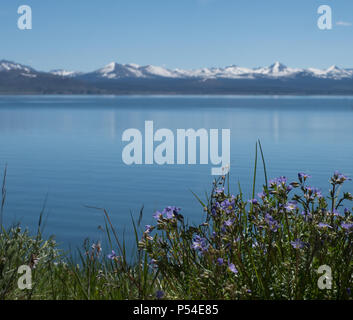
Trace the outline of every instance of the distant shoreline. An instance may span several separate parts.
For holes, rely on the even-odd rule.
[[[282,98],[291,97],[304,97],[308,98],[313,97],[331,98],[348,97],[353,97],[353,92],[345,93],[306,93],[308,94],[300,93],[255,93],[153,93],[107,93],[69,93],[53,92],[49,93],[31,92],[0,92],[0,97],[5,97],[36,96],[56,96],[95,97],[93,96],[102,97],[106,96],[117,97],[198,97],[203,98],[212,97],[238,97],[242,98],[247,97],[260,97],[269,98],[284,97]]]

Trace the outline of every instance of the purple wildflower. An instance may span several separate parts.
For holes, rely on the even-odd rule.
[[[315,196],[318,198],[323,198],[323,196],[321,190],[317,188],[313,188],[314,197]]]
[[[299,172],[298,175],[298,177],[300,181],[301,182],[305,181],[309,178],[311,178],[311,176],[307,174],[306,174],[303,172]]]
[[[235,274],[239,273],[238,272],[238,271],[234,264],[233,263],[229,263],[228,266],[229,270]]]
[[[308,186],[306,186],[305,189],[305,198],[312,200],[316,198],[314,197],[321,198],[323,197],[320,189],[314,187]]]
[[[247,201],[251,204],[258,204],[258,200],[256,199],[251,199]]]
[[[219,188],[215,190],[215,193],[218,194],[224,193],[224,187],[220,188]]]
[[[296,241],[291,241],[291,244],[294,249],[300,249],[304,248],[304,242],[303,242],[299,239],[294,240]]]
[[[353,230],[353,223],[342,223],[341,226],[342,230],[343,228],[344,230],[349,232],[349,231]]]
[[[194,238],[192,246],[192,250],[193,249],[201,253],[203,253],[208,250],[208,246],[207,241],[206,239],[201,237],[197,235]]]
[[[278,223],[270,214],[266,214],[265,219],[266,222],[269,226],[271,231],[276,232],[277,232],[278,228]]]
[[[108,259],[113,260],[117,258],[116,252],[113,250],[112,250],[111,254],[109,254],[107,255]]]
[[[211,214],[214,216],[216,216],[218,212],[221,208],[221,207],[220,203],[216,201],[213,205],[211,210]]]
[[[285,185],[287,181],[287,178],[283,176],[276,178],[269,181],[269,183],[272,188],[276,186],[279,187],[277,186]]]
[[[332,185],[333,184],[342,184],[347,180],[352,180],[346,176],[342,174],[337,171],[336,170],[333,176],[330,181]]]
[[[225,221],[224,224],[224,225],[230,227],[228,226],[232,226],[233,222],[234,224],[235,219],[229,219]]]
[[[289,202],[283,207],[287,210],[290,211],[294,211],[297,207],[297,203],[293,201]]]
[[[165,208],[162,213],[166,215],[166,219],[170,220],[171,219],[175,217],[175,215],[177,215],[181,209],[174,206],[169,206]]]
[[[157,220],[158,220],[162,218],[162,213],[158,211],[156,211],[153,215],[153,217]]]
[[[146,225],[145,228],[145,233],[150,233],[151,232],[153,227],[150,225]]]
[[[218,265],[221,266],[224,264],[224,259],[222,258],[218,258],[217,261]]]
[[[159,300],[163,298],[165,294],[164,291],[160,290],[159,289],[156,293],[156,298]]]
[[[225,200],[220,204],[222,209],[227,213],[225,214],[229,214],[232,213],[235,209],[235,200],[225,199],[227,200]]]

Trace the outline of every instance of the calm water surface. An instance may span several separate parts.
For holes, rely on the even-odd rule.
[[[8,164],[7,197],[4,219],[7,225],[18,220],[33,230],[46,197],[46,234],[54,234],[63,247],[80,245],[87,236],[95,241],[104,237],[98,227],[104,223],[102,213],[84,206],[104,207],[108,210],[120,234],[125,233],[127,241],[132,240],[130,212],[137,217],[142,204],[145,212],[144,223],[152,223],[152,213],[169,205],[176,205],[182,208],[189,221],[197,223],[202,219],[203,212],[190,190],[204,197],[205,192],[210,190],[212,179],[210,174],[212,165],[126,166],[122,161],[121,153],[125,144],[121,140],[122,132],[129,128],[139,128],[143,133],[145,120],[153,120],[155,128],[183,129],[194,128],[231,128],[231,185],[234,193],[239,180],[246,196],[250,198],[251,182],[255,145],[256,139],[261,139],[270,177],[284,175],[294,180],[298,171],[305,171],[313,176],[311,184],[322,188],[323,192],[328,193],[328,177],[336,169],[353,177],[353,97],[130,97],[44,96],[14,97],[0,97],[0,168]],[[348,183],[345,190],[353,193],[353,183]],[[261,171],[258,176],[262,184],[263,176]]]

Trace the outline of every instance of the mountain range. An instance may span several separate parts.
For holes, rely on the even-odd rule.
[[[278,61],[268,67],[248,68],[240,67],[235,65],[219,68],[206,68],[190,70],[178,69],[170,69],[152,65],[142,66],[135,64],[121,64],[113,62],[97,70],[90,72],[84,72],[61,70],[53,70],[49,72],[38,71],[29,66],[5,60],[0,60],[0,94],[280,94],[353,94],[353,69],[345,69],[334,66],[324,69],[309,68],[305,69],[288,67]]]

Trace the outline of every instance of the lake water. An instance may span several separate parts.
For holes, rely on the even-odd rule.
[[[122,151],[126,143],[120,140],[125,129],[134,128],[144,131],[144,122],[152,119],[156,130],[160,128],[177,129],[222,128],[231,130],[231,189],[237,193],[237,182],[240,181],[244,194],[250,199],[255,146],[256,139],[261,140],[267,164],[269,177],[285,176],[294,180],[298,171],[305,171],[313,176],[311,184],[319,187],[327,194],[329,176],[336,169],[353,176],[353,97],[244,97],[220,96],[214,97],[134,96],[126,97],[104,96],[2,96],[0,100],[0,169],[8,163],[7,198],[4,216],[6,225],[18,221],[34,230],[46,197],[46,234],[54,234],[63,247],[78,247],[87,236],[92,240],[101,240],[102,234],[98,227],[104,223],[102,212],[84,207],[85,205],[107,208],[120,235],[124,234],[128,242],[132,240],[130,213],[137,218],[140,209],[144,204],[144,224],[153,222],[152,213],[169,205],[179,206],[190,222],[200,222],[203,216],[202,209],[190,190],[205,198],[205,192],[210,190],[212,180],[211,165],[125,165],[122,160]],[[262,166],[259,162],[259,188],[263,181]],[[353,193],[353,183],[349,182],[345,190]]]

